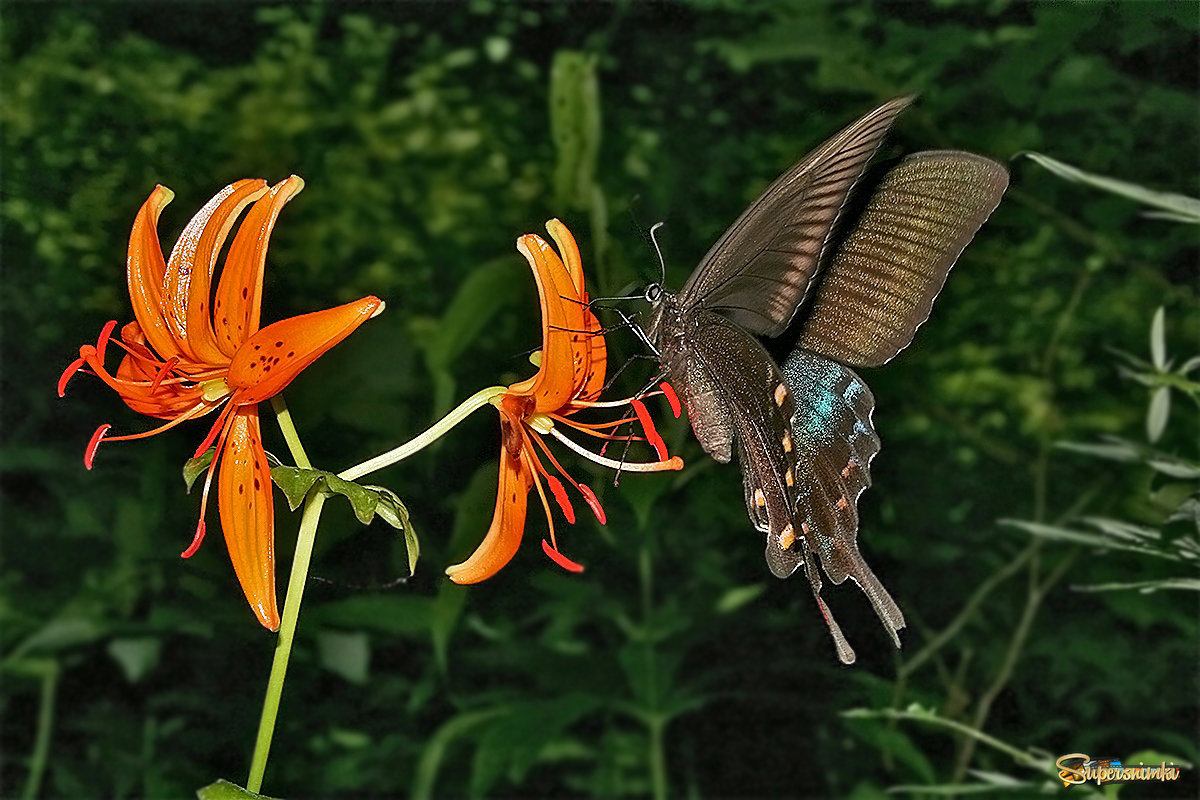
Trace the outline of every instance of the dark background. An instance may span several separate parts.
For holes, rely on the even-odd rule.
[[[108,319],[130,319],[123,264],[131,219],[156,182],[177,191],[160,228],[167,244],[211,194],[235,178],[304,176],[308,189],[283,212],[269,255],[264,322],[377,293],[389,309],[305,373],[285,394],[314,463],[337,471],[413,436],[468,393],[530,374],[523,352],[538,344],[536,295],[512,241],[556,215],[579,237],[594,296],[645,284],[658,270],[643,230],[659,219],[670,287],[678,287],[715,237],[775,175],[824,138],[884,99],[917,90],[922,100],[900,120],[887,154],[956,146],[1007,161],[1029,149],[1156,190],[1198,193],[1196,3],[865,2],[687,3],[2,4],[3,486],[1,795],[57,797],[183,797],[219,777],[244,782],[274,641],[249,615],[218,536],[183,563],[198,504],[177,475],[206,425],[103,448],[91,473],[79,463],[84,443],[100,421],[126,432],[147,427],[96,379],[76,378],[65,400],[53,396],[57,375]],[[1159,449],[1193,468],[1166,476],[1146,453],[1119,463],[1055,446],[1115,435],[1145,446],[1148,388],[1121,374],[1119,349],[1147,360],[1152,315],[1165,305],[1167,352],[1176,367],[1197,352],[1197,227],[1144,217],[1137,203],[1059,179],[1018,157],[1008,197],[960,262],[915,345],[888,368],[868,372],[884,446],[861,504],[863,551],[910,620],[897,654],[860,593],[847,585],[825,591],[860,660],[841,668],[805,585],[771,579],[743,510],[738,470],[708,461],[681,421],[662,430],[690,466],[679,476],[609,476],[569,461],[603,496],[610,523],[559,527],[566,552],[589,566],[581,577],[559,572],[537,549],[545,523],[532,503],[527,546],[497,578],[467,590],[449,585],[441,570],[470,553],[486,528],[495,490],[496,422],[482,412],[423,454],[375,476],[407,501],[424,548],[416,576],[398,588],[369,589],[406,573],[403,543],[383,524],[362,529],[340,501],[324,517],[309,589],[264,792],[283,797],[878,797],[898,785],[926,797],[960,784],[993,785],[985,796],[1022,796],[1050,782],[1057,755],[1195,762],[1197,755],[1197,592],[1184,590],[1083,592],[1076,587],[1196,577],[1175,555],[1197,526],[1167,519],[1196,494],[1196,405],[1177,391]],[[1159,537],[1146,554],[1038,538],[998,520],[1018,519],[1090,531],[1082,516],[1139,524]],[[553,62],[589,56],[599,97],[589,101],[587,80],[551,82]],[[1194,770],[1179,785],[1125,787],[1121,797],[1195,797]],[[285,576],[297,520],[279,504],[280,574]],[[639,345],[620,331],[610,336],[613,368]],[[842,716],[847,709],[903,710],[910,719]],[[551,93],[568,103],[555,138],[549,115]],[[266,413],[267,448],[286,452]],[[596,168],[571,157],[598,146]]]

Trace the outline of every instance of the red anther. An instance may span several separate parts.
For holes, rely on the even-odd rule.
[[[106,351],[111,335],[117,324],[117,320],[110,320],[102,329],[98,338],[96,346],[97,358],[102,365],[104,363]]]
[[[60,398],[65,396],[65,390],[70,378],[82,368],[86,362],[84,358],[80,357],[71,363],[62,374],[59,379],[57,384],[58,394]]]
[[[196,553],[200,546],[204,538],[206,530],[205,522],[202,518],[198,523],[192,542],[181,554],[181,558],[187,559]]]
[[[150,388],[151,396],[157,392],[163,379],[171,372],[175,365],[179,363],[179,357],[175,356],[163,363],[156,374]]]
[[[674,417],[678,419],[681,415],[682,408],[678,397],[672,386],[668,382],[664,381],[659,384],[661,390],[668,401],[672,410]]]
[[[602,524],[606,524],[606,515],[598,499],[590,487],[585,484],[579,484],[578,487],[585,500],[593,512],[597,519]]]
[[[667,461],[668,453],[665,443],[657,431],[646,407],[640,399],[633,399],[631,403],[649,441],[655,449],[660,461]]]
[[[609,441],[605,441],[602,445],[598,455],[605,456],[607,448],[609,444]]]
[[[92,470],[94,458],[99,445],[104,436],[111,427],[111,424],[103,424],[97,428],[92,436],[85,450],[84,459],[85,469]]]
[[[575,514],[564,486],[556,477],[547,473],[544,477],[569,524],[575,524]]]
[[[551,546],[552,545],[543,538],[542,544],[543,550],[549,558],[561,567],[569,572],[578,573],[584,571],[583,565],[573,561]]]

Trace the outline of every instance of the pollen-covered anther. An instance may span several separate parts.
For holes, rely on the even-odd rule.
[[[107,431],[111,428],[111,424],[101,424],[91,437],[85,450],[84,458],[84,462],[86,469],[91,470],[96,452]]]
[[[574,510],[571,504],[565,488],[560,480],[554,476],[547,473],[543,476],[549,486],[554,497],[568,522],[573,525],[576,519]]]
[[[568,558],[555,548],[547,541],[543,538],[542,545],[544,553],[562,568],[570,572],[577,573],[584,571],[584,566]]]
[[[655,449],[660,461],[665,461],[668,457],[668,452],[665,443],[657,431],[648,410],[640,399],[633,399],[631,404],[649,442]]]
[[[673,413],[674,417],[678,419],[681,415],[682,407],[678,397],[672,386],[668,382],[664,381],[658,384],[663,394],[667,399]]]
[[[86,359],[82,356],[71,362],[61,375],[58,381],[57,387],[58,395],[60,398],[65,396],[66,387],[71,378],[85,366]]]
[[[787,550],[795,541],[794,526],[790,523],[777,535],[777,543],[781,550]]]

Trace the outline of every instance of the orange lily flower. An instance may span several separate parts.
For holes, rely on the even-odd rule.
[[[550,539],[541,543],[546,554],[564,569],[577,572],[584,568],[559,552],[545,482],[569,523],[576,521],[566,488],[542,463],[542,455],[565,480],[577,490],[603,525],[605,513],[592,489],[570,477],[540,437],[548,433],[587,459],[614,469],[641,472],[682,469],[680,457],[667,457],[666,450],[639,398],[599,403],[598,397],[605,384],[607,350],[601,325],[589,308],[579,250],[570,231],[555,218],[546,225],[562,256],[537,235],[528,234],[517,240],[517,248],[531,265],[538,291],[542,316],[543,348],[532,360],[540,367],[533,377],[512,385],[491,401],[499,410],[501,429],[501,463],[494,519],[482,543],[467,560],[445,570],[451,580],[462,585],[479,582],[492,576],[513,558],[523,537],[529,490],[536,488],[546,513]],[[658,451],[660,461],[645,463],[618,462],[588,451],[561,432],[561,426],[608,441],[627,441],[644,437],[616,436],[610,431],[635,420],[635,416],[597,424],[577,422],[570,417],[585,409],[618,407],[632,405],[648,439]],[[675,397],[668,386],[663,386],[669,400]],[[677,400],[671,403],[678,417]]]
[[[224,188],[195,215],[180,236],[168,260],[164,260],[157,233],[158,216],[175,195],[158,185],[136,215],[128,248],[127,279],[135,320],[122,327],[119,340],[111,338],[117,321],[106,323],[95,345],[84,345],[57,383],[60,398],[73,374],[82,370],[103,379],[134,411],[169,421],[149,431],[107,438],[111,441],[145,438],[224,407],[195,453],[197,457],[216,444],[203,489],[199,522],[192,543],[181,555],[189,558],[204,540],[207,499],[215,470],[217,475],[219,516],[231,560],[248,602],[261,623],[272,631],[279,627],[273,559],[274,522],[271,476],[261,438],[257,405],[284,389],[303,369],[385,307],[382,301],[372,295],[345,305],[276,322],[259,330],[264,264],[269,238],[281,208],[303,188],[305,182],[293,175],[271,188],[261,179],[238,181]],[[245,207],[250,206],[230,246],[214,294],[212,277],[224,242]],[[98,446],[111,426],[101,424],[85,448],[84,464],[90,470]],[[114,344],[125,353],[114,375],[105,366],[107,345]]]

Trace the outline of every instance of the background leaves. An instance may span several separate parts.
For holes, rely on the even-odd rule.
[[[3,572],[0,576],[4,720],[0,753],[6,788],[40,784],[44,797],[179,797],[246,768],[273,643],[247,614],[219,540],[181,563],[199,499],[182,493],[177,471],[195,443],[185,431],[104,449],[90,473],[78,461],[88,434],[103,420],[127,431],[143,424],[96,381],[75,380],[65,402],[52,398],[58,372],[108,318],[129,318],[121,269],[135,209],[158,181],[178,192],[161,228],[168,243],[212,192],[236,177],[303,175],[309,188],[284,213],[271,244],[266,321],[377,293],[390,308],[288,388],[288,402],[314,464],[334,472],[413,435],[469,392],[529,375],[525,352],[539,344],[536,297],[512,241],[558,215],[578,235],[596,297],[655,280],[659,265],[641,232],[658,220],[670,286],[678,287],[714,238],[775,175],[841,125],[891,95],[921,92],[885,155],[954,146],[1008,159],[1027,150],[1148,191],[1195,195],[1197,43],[1195,6],[1187,3],[871,3],[699,1],[673,4],[171,4],[6,4],[0,37],[3,276]],[[861,658],[853,670],[840,669],[807,592],[769,578],[742,507],[738,472],[704,459],[680,420],[661,431],[689,465],[680,476],[591,476],[611,524],[561,529],[587,573],[566,577],[531,547],[494,581],[468,589],[447,584],[440,568],[469,554],[486,528],[495,492],[496,421],[479,414],[437,447],[374,478],[402,497],[420,528],[426,568],[397,589],[369,590],[408,573],[406,555],[388,525],[361,526],[343,503],[326,513],[309,591],[266,787],[271,796],[741,796],[874,797],[897,785],[919,795],[972,784],[1009,797],[1004,781],[1046,783],[1012,753],[1127,757],[1147,748],[1195,763],[1196,608],[1191,592],[1073,591],[1072,587],[1191,580],[1188,563],[1032,535],[1030,525],[1105,537],[1087,518],[1136,526],[1168,553],[1195,530],[1195,394],[1197,227],[1146,218],[1137,202],[1057,177],[1022,157],[1006,200],[964,257],[912,349],[869,376],[885,447],[862,505],[864,549],[911,621],[897,656],[856,591],[827,594]],[[1186,787],[1128,787],[1123,796],[1195,796],[1194,770]],[[279,504],[278,556],[286,561],[295,524]],[[1165,307],[1161,359],[1146,345],[1158,307]],[[614,368],[639,345],[620,331],[611,336]],[[1120,448],[1120,462],[1055,445]],[[47,704],[54,711],[44,749],[33,747]],[[1169,385],[1170,408],[1148,416],[1151,400]],[[552,124],[553,98],[576,110]]]

